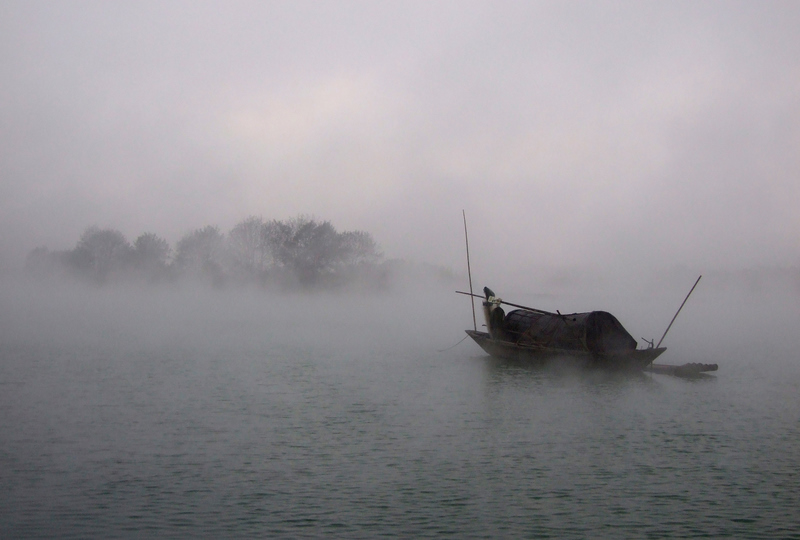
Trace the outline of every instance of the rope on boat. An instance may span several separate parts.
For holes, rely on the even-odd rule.
[[[454,348],[470,336],[468,335],[467,335],[458,342],[452,346],[441,350],[436,349],[438,350],[435,351],[442,353],[440,352],[445,352],[449,350]]]

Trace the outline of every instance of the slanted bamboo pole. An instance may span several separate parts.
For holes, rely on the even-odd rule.
[[[691,289],[676,312],[664,333],[655,348],[659,348],[675,320],[685,304],[689,297],[692,293],[702,277],[702,275],[700,275]]]
[[[559,317],[566,317],[559,313],[554,313],[538,309],[516,304],[501,300],[501,303],[507,305],[530,311],[537,313]],[[485,298],[482,296],[478,295],[471,292],[455,291],[456,293],[471,296],[477,298]]]

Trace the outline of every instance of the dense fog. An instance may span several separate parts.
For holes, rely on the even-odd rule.
[[[795,1],[569,1],[171,0],[166,2],[3,0],[0,11],[0,537],[534,538],[645,537],[796,538],[797,534],[800,347],[800,3]],[[659,364],[718,363],[718,372],[685,378],[658,373],[545,367],[490,358],[464,332],[484,325],[480,299],[468,299],[469,274],[476,294],[488,286],[505,301],[562,314],[600,310],[612,313],[642,348],[659,340],[698,276],[703,276],[664,340]],[[628,354],[649,361],[658,350]]]
[[[798,286],[800,137],[797,92],[800,10],[793,2],[676,2],[665,5],[632,3],[486,2],[375,4],[371,3],[179,2],[164,4],[6,2],[0,18],[0,122],[0,271],[12,310],[3,315],[10,322],[21,311],[43,324],[75,311],[88,319],[85,329],[115,321],[121,333],[129,320],[166,335],[171,324],[246,313],[274,327],[273,297],[295,322],[310,317],[323,334],[328,322],[368,326],[371,340],[395,331],[407,341],[433,335],[447,346],[471,320],[466,298],[452,294],[466,287],[462,209],[469,223],[475,290],[487,285],[511,301],[564,312],[603,309],[615,314],[635,338],[657,339],[697,275],[705,276],[665,342],[673,353],[710,355],[738,339],[780,346],[791,337]],[[171,315],[159,326],[149,310]]]
[[[184,235],[210,224],[225,234],[248,215],[285,222],[303,214],[334,223],[339,231],[367,231],[388,257],[459,269],[463,263],[461,209],[470,219],[476,267],[516,280],[543,271],[558,276],[588,268],[644,276],[681,266],[702,272],[797,266],[800,224],[795,210],[800,176],[797,86],[800,10],[796,2],[671,2],[667,4],[600,2],[405,2],[394,4],[363,2],[184,2],[158,3],[90,2],[71,4],[5,1],[0,19],[0,124],[0,271],[18,269],[31,249],[68,250],[89,226],[120,231],[130,242],[151,231],[174,247]]]
[[[214,350],[224,355],[235,355],[243,351],[301,347],[344,355],[399,355],[412,351],[436,358],[439,352],[459,342],[473,323],[469,298],[454,291],[469,290],[466,275],[447,277],[417,269],[417,273],[393,274],[393,282],[383,282],[381,289],[358,287],[330,290],[275,289],[254,284],[217,287],[201,282],[130,283],[99,286],[81,281],[18,279],[7,278],[2,281],[3,312],[0,327],[3,343],[37,343],[55,348],[71,345],[98,347],[111,355],[118,346],[157,351],[171,347]],[[720,364],[794,362],[798,338],[794,330],[800,322],[800,276],[794,271],[766,271],[749,273],[704,275],[663,342],[669,351],[662,358],[663,363],[712,362]],[[612,312],[643,348],[647,345],[641,338],[658,341],[696,278],[687,271],[669,276],[652,276],[633,284],[609,277],[585,282],[576,281],[555,287],[543,279],[511,284],[488,280],[473,284],[476,291],[489,284],[502,299],[532,307],[565,313],[601,310]],[[484,353],[469,339],[448,351],[447,359],[480,357]],[[480,299],[474,300],[479,328],[484,324]]]

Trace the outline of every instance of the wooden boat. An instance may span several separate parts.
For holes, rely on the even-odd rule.
[[[566,314],[554,313],[509,303],[497,298],[490,289],[484,288],[483,310],[486,321],[487,332],[472,330],[465,331],[483,350],[492,356],[502,359],[540,364],[564,365],[607,369],[641,371],[649,367],[652,372],[683,376],[689,376],[718,369],[715,364],[687,364],[683,366],[653,365],[654,360],[666,351],[666,347],[652,346],[640,349],[635,340],[612,314],[601,311]],[[505,304],[520,308],[506,314],[500,304]]]
[[[484,288],[485,297],[483,307],[487,331],[467,330],[467,334],[485,351],[492,356],[503,359],[539,363],[558,363],[588,367],[599,367],[612,369],[643,370],[665,351],[665,347],[638,349],[636,342],[612,314],[600,311],[566,314],[548,312],[504,302],[488,288]],[[521,308],[505,314],[501,303]]]
[[[483,311],[486,321],[487,332],[478,331],[473,300],[472,305],[474,329],[465,331],[485,352],[496,358],[539,364],[575,365],[585,367],[641,371],[647,368],[652,372],[685,377],[698,376],[704,372],[717,370],[717,364],[685,364],[681,366],[659,365],[652,362],[667,350],[660,346],[675,320],[702,277],[699,276],[667,327],[659,342],[649,341],[649,348],[638,349],[636,341],[612,314],[601,311],[566,314],[554,313],[502,301],[488,287],[484,287]],[[466,215],[462,209],[464,222],[466,253],[470,292],[456,291],[457,293],[479,298],[483,297],[473,294]],[[500,304],[519,308],[506,314]]]

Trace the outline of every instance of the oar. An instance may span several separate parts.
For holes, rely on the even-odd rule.
[[[675,320],[683,307],[702,277],[702,275],[700,275],[691,289],[675,314],[672,319],[664,333],[655,348],[659,348]]]
[[[501,303],[514,307],[542,314],[554,316],[563,318],[564,316],[559,313],[554,313],[538,309],[503,301],[501,299]],[[456,291],[456,293],[470,296],[483,299],[485,297],[470,292]]]

